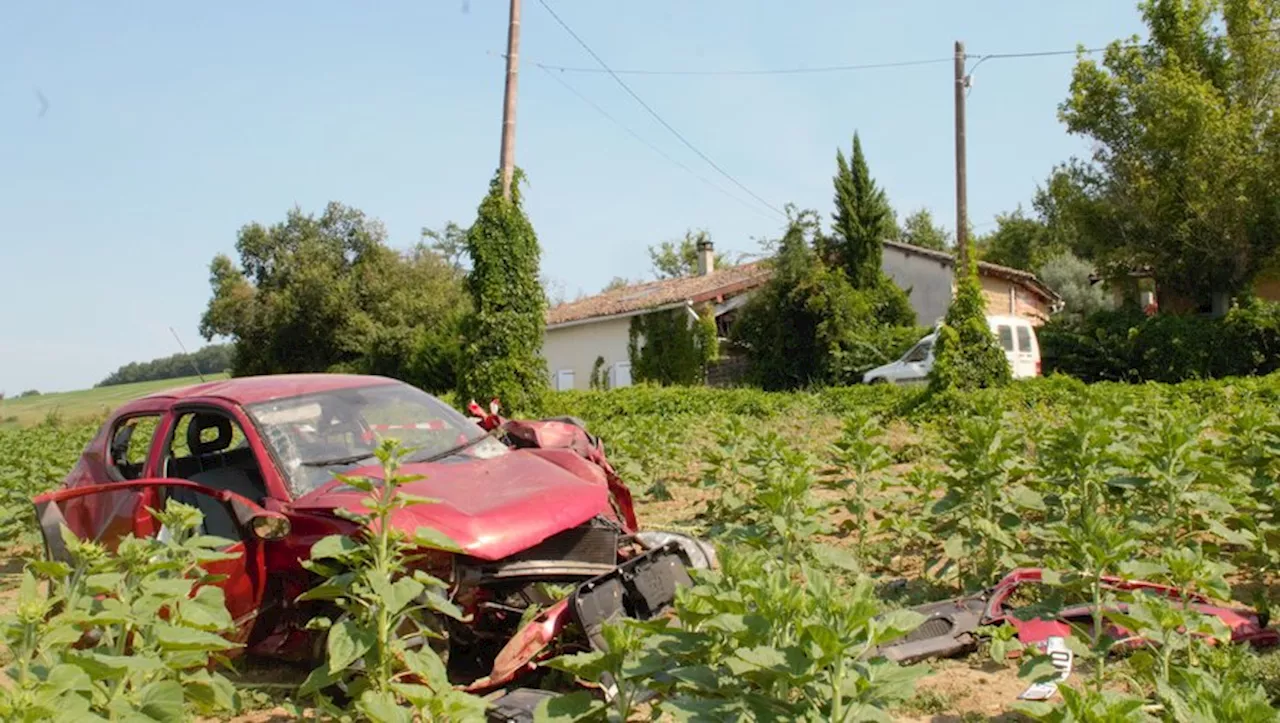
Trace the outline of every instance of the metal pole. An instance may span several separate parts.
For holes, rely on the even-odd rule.
[[[509,22],[506,61],[506,74],[503,116],[502,138],[500,155],[501,187],[504,199],[510,199],[515,162],[514,158],[518,72],[518,59],[520,16],[520,0],[510,0]]]
[[[955,127],[956,187],[956,230],[958,266],[957,273],[962,272],[960,267],[966,265],[970,250],[968,246],[967,203],[966,148],[965,95],[966,91],[965,54],[963,42],[957,41],[955,46]]]

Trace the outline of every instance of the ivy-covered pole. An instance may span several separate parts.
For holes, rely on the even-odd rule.
[[[466,243],[473,265],[466,284],[473,301],[473,310],[463,324],[462,362],[458,376],[459,403],[499,399],[508,414],[536,412],[548,383],[546,364],[540,353],[545,326],[546,298],[538,279],[540,250],[534,229],[521,207],[520,188],[524,173],[516,168],[509,200],[504,199],[500,172],[491,182],[489,192],[479,206],[477,221],[469,228]]]

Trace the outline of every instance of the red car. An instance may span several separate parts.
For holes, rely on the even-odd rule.
[[[205,532],[233,540],[237,558],[209,565],[218,574],[244,650],[255,655],[303,661],[315,659],[324,649],[323,633],[306,630],[308,620],[330,612],[319,603],[296,600],[318,580],[301,566],[314,543],[328,534],[356,534],[356,526],[336,512],[358,508],[362,494],[343,485],[333,474],[381,475],[372,453],[380,436],[393,436],[416,450],[404,462],[403,473],[425,475],[404,490],[439,502],[406,507],[395,521],[409,531],[425,525],[447,534],[463,553],[439,552],[423,564],[451,585],[452,599],[471,616],[466,625],[448,621],[449,671],[458,684],[477,692],[499,688],[536,669],[538,661],[561,652],[601,645],[599,623],[618,614],[649,618],[670,606],[676,586],[689,583],[688,568],[714,565],[714,550],[700,541],[672,533],[639,531],[629,492],[605,459],[602,446],[576,419],[507,422],[489,414],[479,424],[428,394],[396,380],[367,376],[318,374],[243,378],[207,383],[148,396],[117,408],[88,446],[60,489],[34,499],[50,556],[64,556],[58,527],[65,525],[78,536],[110,542],[130,533],[145,537],[161,532],[147,510],[172,497],[198,506],[205,513]],[[523,627],[518,623],[531,604],[542,611]],[[564,586],[561,599],[549,599],[546,582]],[[501,436],[485,431],[501,425]]]

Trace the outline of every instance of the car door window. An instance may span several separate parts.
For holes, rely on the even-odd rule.
[[[1030,331],[1029,327],[1023,326],[1017,327],[1017,337],[1018,351],[1022,353],[1031,353],[1032,349]]]
[[[1007,352],[1014,351],[1013,333],[1011,327],[1007,325],[1000,325],[997,330],[1001,347]]]
[[[111,469],[119,479],[128,480],[138,479],[144,470],[150,449],[159,425],[160,414],[128,417],[117,422],[111,431],[109,457]]]
[[[165,477],[185,479],[214,490],[227,490],[261,505],[266,496],[266,488],[258,461],[239,424],[227,414],[211,410],[181,411],[167,445],[164,467]],[[227,513],[222,508],[212,508],[210,513],[223,518]],[[227,520],[219,520],[217,524],[224,527]]]
[[[917,363],[925,361],[927,359],[932,347],[932,342],[928,340],[919,343],[912,349],[908,353],[903,360],[908,363]]]

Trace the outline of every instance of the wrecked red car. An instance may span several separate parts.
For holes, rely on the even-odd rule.
[[[1050,618],[1021,619],[1017,614],[1025,598],[1035,599],[1034,589],[1042,583],[1042,568],[1019,568],[1011,572],[990,588],[971,595],[915,607],[915,611],[925,616],[925,620],[913,631],[878,650],[886,659],[907,663],[934,658],[961,656],[975,651],[981,639],[979,627],[1011,624],[1016,630],[1016,636],[1022,644],[1041,648],[1053,637],[1069,637],[1073,629],[1092,625],[1092,605],[1073,605],[1063,608]],[[1232,642],[1268,647],[1280,644],[1280,632],[1268,626],[1268,622],[1253,611],[1220,607],[1209,599],[1198,595],[1185,598],[1175,588],[1150,582],[1104,577],[1106,588],[1117,592],[1155,594],[1178,600],[1185,600],[1201,613],[1219,618],[1232,632]],[[1108,622],[1108,634],[1111,639],[1136,644],[1130,632]],[[1115,606],[1122,612],[1126,607],[1122,602]]]
[[[428,394],[396,380],[368,376],[317,374],[243,378],[207,383],[148,396],[117,408],[88,445],[61,488],[33,500],[51,557],[64,557],[59,529],[64,524],[77,536],[111,543],[127,534],[156,536],[158,524],[147,511],[174,497],[203,510],[205,533],[233,540],[237,558],[212,564],[237,627],[236,638],[250,654],[300,661],[316,659],[324,649],[323,634],[305,629],[309,619],[330,613],[319,603],[297,601],[317,580],[302,565],[314,543],[328,534],[356,534],[356,526],[337,513],[359,508],[362,495],[335,478],[335,474],[379,476],[381,471],[372,455],[379,437],[395,437],[414,450],[403,464],[403,473],[425,476],[404,491],[437,501],[401,509],[394,521],[411,531],[425,525],[445,533],[463,550],[459,555],[436,550],[423,564],[451,585],[452,600],[471,616],[467,625],[447,620],[448,665],[454,682],[476,692],[499,689],[536,670],[538,661],[563,652],[600,646],[599,625],[613,616],[652,617],[670,606],[677,586],[690,583],[688,568],[714,565],[714,550],[700,541],[673,533],[640,531],[629,492],[605,459],[603,447],[577,420],[505,421],[489,411],[477,422]],[[523,627],[520,619],[535,604],[541,612]],[[557,585],[563,598],[550,598],[547,589]]]

